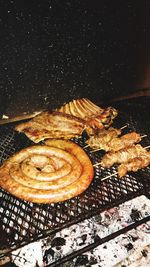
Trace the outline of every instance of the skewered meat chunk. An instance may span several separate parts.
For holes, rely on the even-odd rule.
[[[120,137],[117,136],[121,134],[121,130],[113,128],[109,128],[108,130],[103,130],[103,133],[100,132],[98,135],[92,136],[88,139],[86,143],[90,145],[89,146],[95,149],[104,150],[107,152],[107,151],[111,151],[114,152],[132,145],[141,141],[141,136],[135,132],[132,132],[124,135]]]
[[[121,129],[118,129],[111,127],[107,129],[103,129],[99,131],[97,135],[91,136],[86,142],[91,148],[96,149],[104,149],[104,150],[106,149],[106,145],[111,141],[111,139],[116,137],[121,134]]]
[[[147,167],[150,163],[150,152],[148,152],[145,156],[137,157],[136,157],[132,159],[127,162],[123,163],[118,166],[118,174],[120,178],[126,175],[128,171],[131,171],[135,172],[139,170],[140,169]]]
[[[104,150],[108,151],[112,151],[114,152],[132,145],[141,141],[141,137],[138,133],[134,132],[133,132],[126,134],[122,136],[119,139],[118,137],[111,139],[110,143],[106,144],[106,149]]]
[[[134,158],[138,157],[145,156],[149,155],[149,152],[140,145],[138,144],[136,145],[130,146],[120,150],[116,152],[109,152],[104,155],[101,161],[101,166],[105,168],[110,167],[114,164],[116,163],[120,164],[128,161]]]
[[[57,109],[57,111],[72,115],[83,119],[93,128],[96,129],[102,129],[105,127],[110,127],[108,126],[112,123],[114,118],[116,117],[118,113],[116,109],[112,107],[102,108],[96,105],[88,99],[86,98],[81,98],[83,99],[79,99],[71,101],[68,103],[62,106],[61,108]]]
[[[27,122],[22,123],[16,126],[15,128],[18,132],[22,132],[29,138],[34,142],[37,143],[45,139],[52,138],[58,138],[71,139],[69,138],[80,136],[85,129],[89,132],[87,133],[93,134],[93,132],[92,128],[87,125],[86,124],[84,120],[70,115],[59,112],[42,112],[31,120]]]

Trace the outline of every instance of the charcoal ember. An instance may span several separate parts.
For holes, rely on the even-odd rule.
[[[131,243],[129,243],[126,245],[125,246],[127,250],[128,251],[132,249],[133,248],[133,244]]]
[[[47,265],[49,261],[48,259],[50,258],[54,259],[54,257],[55,251],[51,248],[50,248],[46,250],[43,257],[43,263],[44,261]]]
[[[132,209],[131,212],[131,214],[130,215],[133,221],[137,221],[140,220],[141,216],[141,212],[136,209]]]
[[[65,239],[60,237],[57,237],[53,239],[51,245],[53,247],[57,247],[62,246],[66,244],[66,240]]]
[[[88,256],[86,255],[82,255],[78,257],[75,263],[75,267],[81,266],[85,266],[84,267],[89,263]]]

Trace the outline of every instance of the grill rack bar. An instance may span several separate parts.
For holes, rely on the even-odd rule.
[[[92,250],[100,245],[105,243],[115,238],[120,235],[125,233],[134,228],[135,228],[141,224],[148,222],[150,220],[150,216],[147,217],[135,222],[128,226],[113,233],[101,239],[101,238],[98,239],[94,242],[89,245],[86,246],[79,250],[75,251],[64,257],[59,260],[58,260],[53,263],[47,265],[47,267],[56,267],[61,265],[59,264],[63,264],[69,261],[74,259],[75,257],[79,256],[84,253]]]

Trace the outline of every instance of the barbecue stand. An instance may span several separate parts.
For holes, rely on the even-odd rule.
[[[62,229],[91,217],[107,209],[140,195],[145,195],[149,198],[150,186],[150,182],[149,178],[150,168],[148,167],[135,173],[129,173],[122,179],[120,179],[115,175],[106,180],[101,181],[101,179],[116,172],[116,165],[111,168],[107,169],[96,167],[94,180],[87,190],[79,196],[63,202],[52,204],[36,204],[20,200],[14,197],[2,189],[0,192],[0,216],[1,222],[0,249],[1,259],[3,259],[17,249],[32,242],[51,235]],[[118,117],[116,119],[113,125],[114,126],[119,128],[126,124],[128,126],[124,129],[124,133],[134,130],[142,135],[147,133],[147,137],[142,139],[142,145],[147,147],[150,143],[149,132],[149,123],[147,119],[143,124],[141,121],[145,113],[137,113],[135,106],[139,109],[139,105],[128,102],[128,113],[123,111],[123,103],[116,108],[120,108]],[[16,133],[14,130],[14,124],[10,125],[1,126],[0,131],[0,157],[1,163],[7,158],[15,152],[23,148],[33,144],[24,135]],[[94,243],[66,257],[60,262],[49,265],[52,266],[56,266],[86,251],[91,249],[140,224],[147,221],[150,217],[146,217],[141,221],[137,221],[133,224],[101,240],[98,240]],[[93,164],[97,162],[103,154],[103,152],[90,153],[93,150],[88,147],[85,150],[89,156]],[[83,134],[82,138],[74,138],[72,140],[84,148],[87,136]],[[140,108],[142,105],[140,102]]]

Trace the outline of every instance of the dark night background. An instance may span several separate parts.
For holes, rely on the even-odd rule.
[[[149,76],[150,68],[150,54],[149,50],[150,42],[150,21],[149,17],[150,9],[150,1],[112,1],[108,0],[90,1],[69,0],[65,1],[59,0],[34,0],[30,1],[16,0],[0,0],[0,115],[5,114],[11,116],[25,112],[30,112],[44,108],[52,109],[74,98],[85,97],[89,98],[97,103],[122,95],[128,94],[140,88],[146,87],[150,86],[150,80]]]

